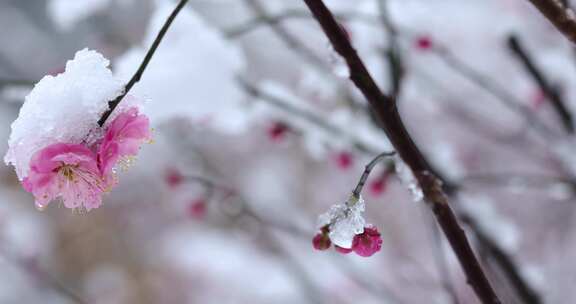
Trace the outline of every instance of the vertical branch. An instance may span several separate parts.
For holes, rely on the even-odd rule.
[[[512,52],[523,65],[528,74],[533,78],[542,91],[551,102],[560,119],[561,122],[567,133],[572,134],[574,133],[573,117],[567,108],[558,91],[547,80],[544,75],[536,65],[515,34],[508,37],[507,43],[509,48]]]
[[[122,100],[129,92],[134,85],[140,80],[146,68],[156,51],[167,31],[174,20],[178,14],[188,1],[189,0],[181,0],[169,16],[156,37],[151,46],[147,52],[143,60],[138,69],[129,81],[124,88],[124,92],[116,98],[108,103],[108,110],[105,112],[103,114],[98,122],[99,126],[103,126],[107,119]]]
[[[378,87],[346,35],[341,28],[330,11],[321,0],[303,0],[317,20],[337,52],[345,59],[350,71],[350,78],[369,102],[378,116],[384,130],[397,152],[413,172],[424,194],[426,200],[449,242],[466,274],[469,283],[482,303],[501,303],[481,267],[472,249],[464,232],[460,226],[448,202],[446,195],[443,191],[439,181],[430,171],[428,164],[408,133],[400,117],[393,99],[383,94]]]

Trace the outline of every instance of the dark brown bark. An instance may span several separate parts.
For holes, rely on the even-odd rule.
[[[553,0],[529,0],[556,28],[559,31],[569,40],[573,43],[576,43],[576,19],[572,10],[565,5],[563,5],[561,1]]]
[[[399,114],[394,100],[381,92],[346,35],[330,11],[321,0],[303,0],[319,23],[335,49],[345,60],[350,72],[350,78],[369,102],[380,121],[382,126],[390,141],[400,156],[413,172],[424,194],[425,199],[432,210],[438,223],[442,229],[463,268],[469,283],[482,303],[501,303],[481,267],[472,249],[449,204],[440,182],[432,173],[428,164],[406,130]]]

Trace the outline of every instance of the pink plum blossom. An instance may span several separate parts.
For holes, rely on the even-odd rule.
[[[36,152],[31,158],[28,176],[21,181],[25,190],[32,193],[35,197],[37,207],[43,210],[51,201],[60,198],[66,208],[76,208],[83,207],[88,211],[100,206],[102,201],[102,194],[109,191],[114,185],[115,181],[112,170],[121,158],[136,155],[141,144],[150,138],[149,123],[147,116],[138,114],[138,108],[131,108],[119,114],[107,127],[97,152],[83,144],[63,143],[52,144]]]
[[[128,158],[136,155],[142,143],[151,138],[149,123],[149,119],[145,115],[139,114],[137,108],[133,107],[121,113],[109,124],[99,149],[98,156],[99,164],[102,174],[108,176],[121,158]]]
[[[22,181],[24,189],[33,194],[36,200],[36,206],[40,209],[44,208],[52,201],[58,198],[62,199],[64,206],[70,208],[84,207],[88,210],[99,207],[102,201],[102,194],[108,190],[110,186],[102,176],[97,164],[97,156],[85,146],[80,144],[55,143],[35,153],[31,159],[29,175]]]
[[[375,226],[368,226],[364,228],[364,232],[355,236],[353,240],[352,249],[354,252],[360,256],[367,257],[371,256],[377,252],[381,249],[382,243],[381,235]]]

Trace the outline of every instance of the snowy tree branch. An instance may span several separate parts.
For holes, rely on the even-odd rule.
[[[103,126],[107,119],[122,100],[129,92],[134,85],[140,80],[147,66],[155,53],[167,31],[174,20],[178,14],[188,1],[189,0],[181,0],[169,16],[156,37],[151,46],[147,52],[143,60],[138,69],[129,81],[124,88],[124,92],[119,96],[113,100],[109,102],[107,111],[103,113],[103,114],[98,122],[99,126]]]
[[[394,100],[381,92],[346,35],[329,10],[321,0],[303,0],[318,21],[337,52],[345,59],[350,71],[350,78],[369,102],[380,119],[383,128],[397,152],[413,172],[424,193],[425,198],[435,215],[437,221],[442,228],[467,276],[468,282],[472,287],[480,300],[484,303],[501,303],[481,267],[471,247],[450,206],[438,179],[430,173],[430,167],[408,133],[400,117]]]

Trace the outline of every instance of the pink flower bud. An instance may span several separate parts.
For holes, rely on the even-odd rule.
[[[344,151],[342,151],[335,156],[335,159],[338,167],[343,170],[349,169],[352,166],[353,162],[353,156],[350,152]]]
[[[317,250],[326,250],[331,247],[331,242],[327,234],[322,232],[321,232],[317,234],[316,234],[312,241],[313,245],[313,247]]]
[[[166,171],[165,177],[165,181],[167,185],[171,188],[174,188],[178,186],[183,183],[184,179],[183,175],[180,172],[180,171],[174,168],[168,168]]]
[[[275,122],[269,127],[268,132],[269,137],[274,141],[279,141],[283,139],[286,135],[286,134],[289,130],[289,126],[285,123],[280,121],[276,121],[278,122]]]
[[[374,196],[376,197],[381,195],[386,191],[390,173],[386,170],[376,179],[370,182],[369,185],[370,193]]]
[[[195,219],[202,219],[205,217],[206,213],[206,201],[201,198],[199,199],[194,200],[190,203],[188,211],[190,216],[191,217]]]
[[[415,42],[415,47],[418,49],[423,51],[431,49],[432,47],[433,46],[431,37],[426,35],[422,35],[417,38]]]
[[[375,226],[368,226],[364,228],[364,232],[355,236],[353,240],[352,249],[354,252],[360,256],[367,257],[371,256],[377,252],[381,250],[382,242],[381,235]]]

